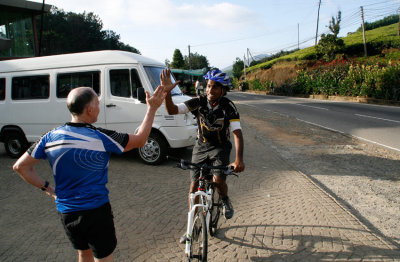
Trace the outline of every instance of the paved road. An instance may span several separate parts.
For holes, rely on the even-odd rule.
[[[328,101],[300,98],[264,95],[256,95],[249,93],[233,92],[229,94],[231,98],[267,111],[271,111],[290,116],[302,121],[350,135],[369,142],[375,143],[400,152],[400,107],[392,106],[388,106],[332,101]]]
[[[209,261],[400,261],[400,253],[399,246],[378,234],[360,221],[344,206],[337,201],[304,174],[296,170],[274,151],[262,132],[254,130],[243,121],[243,126],[246,144],[246,171],[237,178],[229,178],[230,195],[236,211],[234,219],[228,220],[222,219],[218,235],[210,240]],[[167,162],[160,166],[146,166],[134,158],[134,154],[129,153],[122,156],[114,156],[110,163],[109,190],[114,213],[119,244],[115,253],[116,261],[185,261],[183,248],[177,241],[186,228],[187,189],[189,181],[187,172],[172,167],[173,162]],[[11,169],[14,160],[8,158],[2,148],[0,154],[0,226],[1,230],[0,247],[0,262],[76,261],[76,255],[65,236],[57,215],[53,201],[40,191],[24,183]],[[49,167],[44,161],[38,165],[38,171],[46,178],[52,181]],[[172,152],[177,156],[189,158],[190,149]],[[242,118],[249,117],[242,113]]]

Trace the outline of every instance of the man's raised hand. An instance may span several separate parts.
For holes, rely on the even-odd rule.
[[[158,109],[163,102],[165,98],[166,94],[165,89],[163,86],[158,86],[156,90],[154,92],[152,96],[146,91],[146,101],[148,106],[154,108],[154,109]]]
[[[176,81],[175,83],[172,83],[171,78],[171,71],[167,68],[168,69],[164,69],[160,75],[160,79],[161,85],[162,86],[164,87],[164,91],[168,93],[176,86],[178,85],[180,81]]]

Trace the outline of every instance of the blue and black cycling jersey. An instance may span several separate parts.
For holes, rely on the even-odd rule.
[[[129,135],[95,127],[88,124],[68,123],[47,133],[37,142],[28,149],[28,153],[33,157],[37,159],[48,159],[53,173],[56,184],[56,193],[57,197],[56,202],[58,211],[62,213],[93,209],[109,202],[107,183],[108,165],[111,153],[121,154],[128,142]]]

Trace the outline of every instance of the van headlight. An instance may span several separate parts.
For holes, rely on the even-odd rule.
[[[189,113],[185,113],[184,116],[184,121],[188,124],[193,124],[194,122],[194,117],[193,115]]]

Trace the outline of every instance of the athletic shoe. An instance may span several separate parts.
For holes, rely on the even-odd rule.
[[[223,213],[226,219],[228,219],[232,218],[234,214],[234,210],[229,198],[230,197],[226,197],[226,199],[223,199],[222,202],[223,209]]]
[[[187,239],[186,234],[185,234],[181,236],[179,243],[181,244],[185,244]]]

